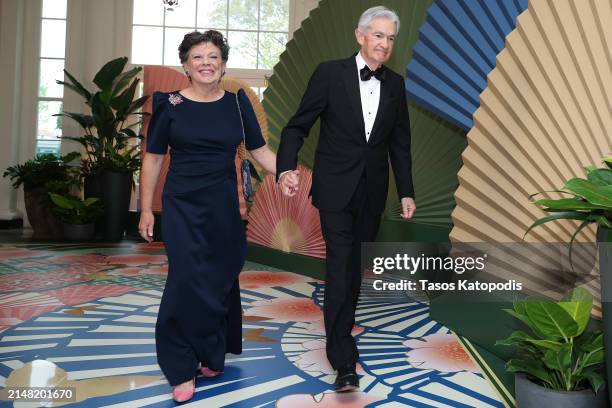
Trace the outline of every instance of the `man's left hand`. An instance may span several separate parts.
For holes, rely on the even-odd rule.
[[[401,204],[402,208],[401,217],[405,219],[411,219],[416,209],[416,206],[414,201],[413,198],[409,197],[403,197],[401,200]]]

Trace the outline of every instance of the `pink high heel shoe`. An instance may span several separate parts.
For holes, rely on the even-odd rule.
[[[202,366],[200,370],[203,377],[210,378],[216,377],[217,376],[223,372],[224,371],[217,371],[204,366]]]
[[[173,399],[177,402],[181,403],[189,400],[193,397],[195,390],[195,379],[192,379],[191,383],[191,387],[188,389],[177,389],[177,386],[173,387],[172,396],[173,394]]]

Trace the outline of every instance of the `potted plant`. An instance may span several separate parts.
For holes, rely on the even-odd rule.
[[[2,177],[9,177],[12,182],[12,186],[17,189],[23,184],[24,188],[24,199],[27,217],[34,233],[33,237],[38,239],[61,238],[61,225],[51,211],[52,205],[48,193],[52,192],[60,194],[66,194],[79,183],[79,168],[70,164],[81,155],[77,151],[57,158],[54,154],[39,154],[35,158],[24,163],[8,167]]]
[[[123,236],[126,225],[133,182],[133,172],[139,169],[141,163],[138,140],[143,139],[137,132],[142,122],[143,113],[139,111],[148,99],[147,95],[134,99],[140,81],[136,76],[143,68],[136,67],[124,72],[128,59],[121,57],[106,63],[93,78],[93,83],[97,86],[97,90],[89,90],[64,69],[68,82],[60,81],[55,82],[76,92],[83,97],[90,111],[86,114],[65,111],[57,115],[68,117],[76,121],[83,128],[83,136],[66,136],[62,138],[78,142],[84,148],[83,169],[85,177],[85,197],[100,197],[104,207],[104,236],[107,241],[119,241]]]
[[[89,198],[82,200],[78,197],[70,195],[63,195],[55,193],[49,193],[51,199],[55,206],[52,211],[57,214],[62,223],[62,229],[64,238],[72,241],[86,241],[91,239],[95,232],[95,221],[103,212],[103,208],[101,203],[98,198]]]
[[[522,408],[536,408],[546,407],[567,408],[586,407],[591,408],[608,407],[608,396],[603,390],[604,379],[600,373],[603,369],[604,355],[603,333],[598,330],[588,330],[593,300],[592,296],[586,289],[577,288],[569,292],[560,302],[544,299],[530,299],[514,302],[513,309],[505,310],[521,321],[531,330],[531,335],[521,330],[514,331],[506,340],[497,341],[496,345],[516,346],[515,356],[506,363],[506,370],[515,373],[515,388],[517,405]]]
[[[580,178],[573,178],[567,181],[562,189],[555,192],[571,196],[567,198],[555,199],[542,199],[535,201],[535,204],[541,206],[543,210],[552,213],[535,221],[527,230],[525,234],[529,233],[533,228],[551,221],[563,219],[582,221],[570,239],[572,243],[579,232],[589,224],[597,224],[599,228],[612,230],[612,157],[602,159],[608,168],[596,168],[591,166],[585,167],[586,179]],[[543,193],[532,194],[530,198]]]
[[[608,383],[612,378],[612,237],[612,156],[603,159],[605,168],[586,167],[586,178],[573,178],[567,181],[564,187],[559,192],[571,197],[556,199],[541,199],[534,202],[551,214],[536,220],[527,230],[526,234],[535,227],[551,221],[564,219],[581,221],[571,238],[570,245],[570,263],[572,259],[572,244],[576,236],[582,229],[591,224],[597,224],[597,239],[599,246],[600,280],[605,349],[610,350],[606,355],[606,368]],[[612,387],[608,387],[609,397],[612,402]]]

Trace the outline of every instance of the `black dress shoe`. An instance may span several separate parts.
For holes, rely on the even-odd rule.
[[[336,392],[342,392],[353,391],[358,390],[359,386],[359,380],[355,368],[354,364],[338,368],[338,372],[336,380],[334,386]]]

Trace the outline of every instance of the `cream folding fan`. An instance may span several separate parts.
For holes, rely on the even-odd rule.
[[[295,197],[287,198],[282,195],[280,188],[276,185],[274,176],[267,175],[254,196],[254,202],[249,213],[247,231],[247,237],[248,241],[286,252],[297,253],[319,258],[325,258],[325,244],[322,236],[318,211],[312,204],[308,196],[312,182],[312,172],[300,164],[300,184],[298,192]]]
[[[583,176],[583,165],[601,166],[601,158],[612,151],[612,59],[610,47],[612,43],[612,2],[608,0],[581,2],[569,0],[531,0],[527,10],[518,17],[516,29],[508,35],[505,49],[498,55],[496,68],[488,75],[488,86],[481,95],[481,105],[474,115],[474,126],[468,134],[468,146],[463,155],[464,166],[459,173],[460,186],[456,193],[457,206],[452,215],[454,223],[450,238],[456,242],[519,242],[528,226],[545,214],[528,200],[528,196],[535,192],[557,190],[571,177]],[[535,252],[531,254],[519,253],[504,271],[504,279],[519,277],[532,291],[554,288],[556,283],[553,276],[521,274],[522,267],[538,256],[545,265],[544,256]],[[537,228],[525,238],[532,242],[568,242],[576,226],[569,222],[556,222]],[[593,254],[586,251],[578,256],[578,264],[594,265]],[[577,237],[579,241],[595,241],[593,230],[589,229]],[[586,285],[596,296],[599,292],[598,281],[593,279]]]

